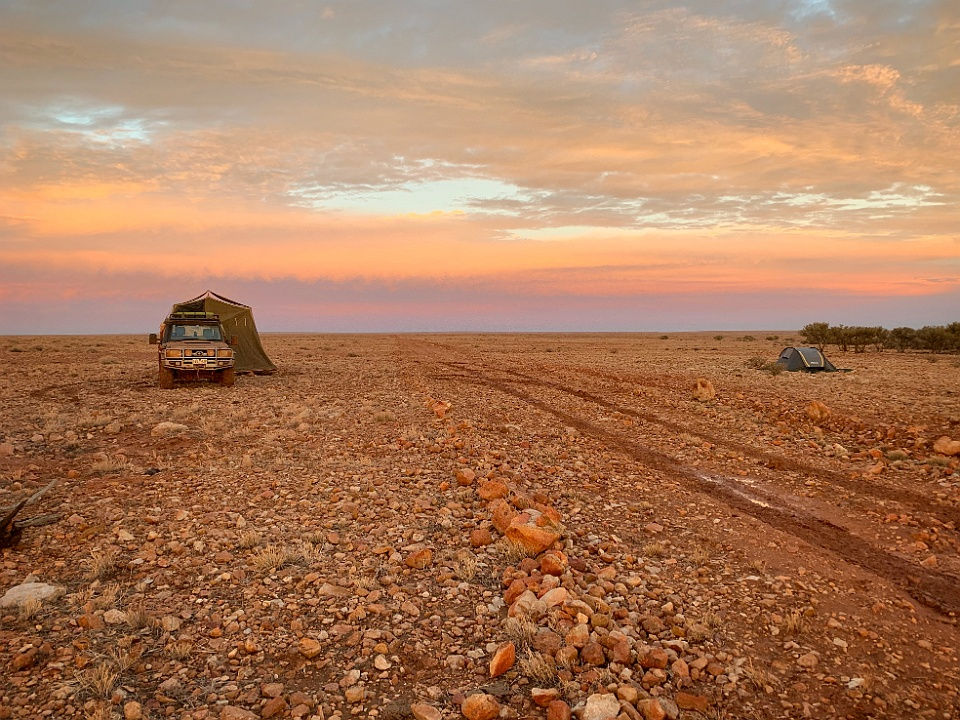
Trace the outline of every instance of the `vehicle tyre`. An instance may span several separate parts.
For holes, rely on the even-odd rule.
[[[235,368],[229,368],[222,371],[220,375],[220,384],[224,386],[233,386],[235,382]]]
[[[163,389],[172,389],[174,386],[174,382],[175,378],[173,370],[160,366],[158,375],[159,387]]]

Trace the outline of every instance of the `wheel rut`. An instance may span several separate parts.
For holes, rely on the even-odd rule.
[[[645,446],[636,441],[611,432],[583,418],[554,406],[516,386],[517,382],[495,378],[465,364],[439,361],[439,364],[462,371],[456,378],[462,382],[492,389],[511,396],[620,451],[646,467],[678,479],[689,488],[714,498],[739,511],[811,545],[828,551],[848,562],[870,572],[900,588],[921,604],[946,616],[955,617],[960,611],[960,578],[918,566],[899,556],[889,553],[840,526],[790,506],[780,499],[732,478],[709,474],[683,464],[667,454]],[[524,383],[549,387],[555,384],[510,371],[504,371],[521,377]],[[593,402],[595,396],[589,393],[571,392],[575,396]],[[601,406],[619,410],[615,404],[603,402]]]

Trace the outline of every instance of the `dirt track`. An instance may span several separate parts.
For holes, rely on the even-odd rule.
[[[270,378],[243,377],[235,388],[187,387],[164,393],[152,386],[150,349],[138,338],[2,339],[0,354],[28,371],[2,379],[3,439],[13,451],[0,458],[0,507],[58,476],[63,479],[34,512],[67,508],[60,524],[27,530],[19,547],[4,551],[1,592],[34,572],[66,593],[29,613],[4,611],[0,663],[12,669],[0,690],[0,717],[108,716],[133,700],[150,716],[218,717],[232,706],[264,716],[326,717],[371,711],[399,718],[419,699],[454,718],[461,695],[483,688],[501,701],[504,717],[544,715],[531,702],[530,685],[554,685],[575,710],[593,692],[640,692],[632,711],[703,716],[680,705],[702,703],[709,717],[952,717],[959,711],[960,481],[956,461],[934,454],[929,445],[941,433],[960,438],[960,367],[955,358],[888,353],[838,358],[856,372],[828,377],[768,374],[746,368],[748,357],[774,355],[785,341],[716,341],[710,336],[266,336],[266,345],[283,372]],[[545,581],[502,543],[471,545],[472,531],[491,528],[492,505],[478,497],[484,482],[503,482],[517,508],[543,507],[559,513],[569,569],[559,581],[605,617],[593,628],[604,643],[614,628],[634,643],[626,665],[609,646],[600,667],[583,660],[538,676],[529,658],[543,658],[547,645],[514,636],[498,597],[519,577],[536,589]],[[518,666],[496,680],[489,679],[486,666],[496,646],[510,638],[517,642]],[[588,606],[542,617],[541,632],[564,632]],[[694,379],[711,379],[718,395],[703,403],[692,398]],[[664,648],[673,663],[661,671],[644,663],[649,648]],[[102,665],[117,675],[106,692],[94,688],[90,675]],[[814,423],[804,412],[811,399],[825,403],[832,414]],[[98,580],[90,564],[106,552],[115,563]],[[169,435],[154,432],[162,420],[187,428]],[[304,641],[317,640],[318,656],[304,656]],[[462,469],[473,469],[478,479],[457,484]],[[112,660],[111,647],[122,648],[129,660]]]

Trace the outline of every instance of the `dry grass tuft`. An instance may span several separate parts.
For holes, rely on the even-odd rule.
[[[721,628],[723,624],[722,619],[718,613],[712,611],[708,611],[701,617],[701,622],[709,628],[715,630]]]
[[[42,609],[43,603],[39,598],[30,598],[19,604],[18,615],[18,619],[23,622],[33,619]]]
[[[468,552],[464,552],[459,555],[454,565],[454,572],[458,579],[465,582],[470,582],[476,577],[477,571],[477,561],[474,555]]]
[[[520,661],[519,666],[520,673],[528,678],[538,686],[543,687],[547,687],[557,684],[558,680],[557,669],[554,659],[537,652],[529,651]]]
[[[131,629],[136,630],[142,629],[150,625],[151,618],[141,601],[130,605],[125,612],[126,618],[126,622]]]
[[[102,662],[93,668],[81,674],[77,678],[82,692],[86,695],[96,698],[109,699],[120,675],[111,662]]]
[[[805,624],[803,612],[800,610],[794,610],[785,616],[781,624],[781,628],[786,636],[799,636],[802,632]]]
[[[711,556],[708,550],[703,547],[698,547],[690,556],[691,561],[698,566],[706,565],[710,561]]]
[[[104,474],[124,471],[132,469],[132,465],[124,455],[119,454],[112,457],[104,457],[95,462],[91,466],[91,470],[97,473]]]
[[[525,648],[529,646],[538,630],[538,625],[534,622],[525,617],[511,617],[506,619],[504,625],[504,629],[509,639],[519,648]]]
[[[271,570],[278,570],[293,564],[310,565],[320,560],[321,551],[308,542],[302,542],[294,545],[269,545],[255,555],[252,560],[254,567],[263,572]]]
[[[238,541],[238,547],[245,550],[251,549],[260,545],[262,541],[262,536],[257,532],[253,530],[243,532]]]
[[[166,646],[164,649],[165,654],[172,659],[180,661],[187,659],[192,655],[194,646],[192,642],[188,640],[182,639]]]
[[[668,553],[666,546],[662,542],[654,541],[655,542],[646,543],[642,548],[643,554],[649,557],[665,557]]]
[[[779,679],[774,675],[761,667],[756,667],[751,657],[743,669],[744,676],[749,680],[756,690],[765,692],[769,694],[779,685]]]
[[[84,562],[87,567],[87,577],[90,579],[103,580],[109,578],[117,572],[118,568],[118,561],[116,552],[112,550],[106,550],[102,551],[94,550],[91,553],[91,557]]]
[[[748,565],[749,569],[753,571],[758,574],[762,574],[766,572],[767,566],[766,561],[760,558],[755,558],[750,561]]]

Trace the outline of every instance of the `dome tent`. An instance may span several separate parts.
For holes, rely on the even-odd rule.
[[[256,374],[270,374],[276,372],[277,368],[268,357],[261,343],[250,306],[228,299],[208,290],[200,296],[175,304],[170,312],[208,312],[217,314],[228,338],[236,338],[233,348],[235,353],[235,369],[239,372],[252,372]]]
[[[815,347],[788,347],[783,349],[777,361],[778,364],[788,371],[822,372],[836,372],[837,368]]]

